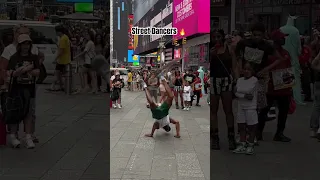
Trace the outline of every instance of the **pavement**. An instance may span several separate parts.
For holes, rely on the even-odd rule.
[[[144,137],[145,133],[150,133],[154,120],[152,119],[150,109],[146,108],[146,100],[144,92],[132,92],[124,91],[122,95],[123,103],[123,109],[111,109],[111,120],[110,125],[111,129],[110,140],[110,150],[111,166],[110,179],[117,180],[127,180],[131,179],[148,180],[210,180],[210,171],[209,126],[209,107],[203,97],[201,103],[202,107],[194,107],[188,112],[176,109],[173,106],[170,111],[170,116],[175,119],[180,121],[181,125],[181,139],[174,138],[175,132],[174,126],[171,125],[172,132],[167,133],[162,130],[156,131],[154,138]]]
[[[297,106],[296,112],[292,115],[289,115],[285,132],[288,137],[292,138],[292,142],[288,143],[281,143],[272,141],[276,128],[276,121],[272,121],[267,123],[264,135],[264,140],[259,146],[255,148],[256,154],[252,156],[233,154],[228,150],[227,134],[224,114],[221,109],[219,113],[220,123],[220,134],[222,150],[218,151],[211,150],[211,180],[240,180],[244,179],[249,180],[310,180],[319,178],[320,148],[320,142],[309,137],[309,124],[312,108],[312,103],[309,103],[304,106]]]
[[[107,100],[109,94],[91,95],[76,95],[68,96],[63,93],[47,93],[44,89],[49,87],[49,85],[40,85],[38,90],[36,111],[37,115],[36,127],[37,135],[40,141],[33,150],[29,150],[23,147],[20,149],[13,149],[6,147],[0,147],[0,180],[96,180],[109,179],[109,165],[110,161],[109,156],[110,151],[108,138],[110,131],[109,125],[110,121],[110,113]]]
[[[265,140],[256,149],[256,154],[252,156],[236,155],[227,150],[226,125],[224,119],[224,114],[221,107],[219,112],[222,150],[209,152],[209,108],[205,102],[205,98],[201,101],[202,107],[193,107],[190,112],[186,112],[172,108],[170,115],[181,122],[181,138],[177,139],[173,137],[175,131],[173,125],[170,134],[159,129],[154,138],[143,137],[150,132],[153,122],[150,111],[145,106],[146,101],[143,92],[133,92],[123,91],[123,109],[109,109],[107,100],[108,94],[92,95],[76,95],[68,96],[61,93],[47,93],[44,89],[49,85],[41,85],[38,90],[37,107],[37,136],[41,141],[34,150],[0,147],[0,180],[100,180],[104,179],[123,180],[135,179],[146,180],[238,180],[242,179],[253,180],[310,180],[318,178],[318,167],[320,160],[320,143],[313,139],[309,138],[309,121],[313,105],[309,103],[305,106],[297,106],[297,110],[293,115],[289,115],[285,134],[293,139],[291,143],[278,143],[272,141],[277,121],[268,122],[264,136]]]

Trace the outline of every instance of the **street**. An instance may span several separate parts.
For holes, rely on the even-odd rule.
[[[318,172],[320,159],[320,142],[309,137],[309,124],[312,108],[312,103],[308,103],[308,106],[297,106],[297,110],[293,115],[289,115],[285,132],[285,135],[293,139],[291,143],[281,143],[272,141],[276,128],[276,121],[268,122],[265,130],[264,137],[265,141],[260,142],[260,146],[255,147],[256,154],[253,156],[233,154],[228,151],[228,147],[226,126],[224,114],[221,110],[219,115],[220,121],[220,134],[222,150],[218,151],[211,151],[211,180],[239,180],[241,179],[252,180],[308,180],[317,179],[319,176]]]
[[[0,179],[5,180],[93,180],[109,179],[108,167],[110,162],[108,158],[109,150],[109,142],[107,138],[109,133],[109,113],[107,99],[108,94],[94,95],[76,95],[68,96],[63,93],[51,93],[45,92],[45,88],[49,88],[49,85],[40,85],[38,89],[36,110],[37,116],[36,127],[36,134],[40,141],[34,150],[29,150],[24,147],[20,149],[15,149],[0,147]]]
[[[175,119],[179,120],[181,124],[181,138],[177,139],[173,137],[175,130],[173,125],[171,125],[171,133],[166,133],[162,129],[156,132],[154,138],[143,137],[146,133],[150,133],[154,120],[152,119],[150,109],[146,108],[146,99],[143,92],[131,92],[125,91],[122,93],[123,105],[123,109],[111,109],[111,136],[110,143],[111,152],[110,156],[111,160],[111,170],[110,179],[119,180],[139,179],[140,180],[154,180],[158,179],[167,180],[210,180],[210,175],[209,124],[209,107],[206,103],[206,97],[202,98],[201,103],[202,107],[194,107],[188,112],[180,110],[176,110],[174,106],[170,109],[170,116]]]

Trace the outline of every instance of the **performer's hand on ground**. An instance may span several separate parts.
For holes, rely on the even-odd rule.
[[[153,137],[153,135],[151,134],[145,134],[145,137]]]

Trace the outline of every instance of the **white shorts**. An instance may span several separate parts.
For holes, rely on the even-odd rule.
[[[170,119],[168,114],[167,116],[159,120],[157,119],[154,120],[159,123],[159,128],[163,128],[165,126],[170,124]]]
[[[237,113],[237,123],[246,123],[248,125],[254,125],[258,123],[258,119],[257,110],[253,109],[242,109],[238,108]]]
[[[191,101],[191,97],[190,94],[183,94],[183,100],[186,101]]]

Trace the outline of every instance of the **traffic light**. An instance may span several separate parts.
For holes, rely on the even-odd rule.
[[[178,44],[177,39],[173,39],[173,45],[178,46]]]
[[[187,40],[188,39],[184,38],[183,37],[182,44],[186,44]]]

